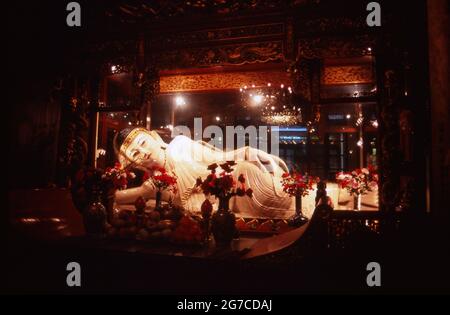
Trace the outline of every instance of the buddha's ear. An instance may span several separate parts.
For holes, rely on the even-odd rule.
[[[167,145],[162,139],[158,133],[154,130],[153,130],[149,132],[151,133],[150,134],[155,141],[159,143],[163,148],[167,147]]]

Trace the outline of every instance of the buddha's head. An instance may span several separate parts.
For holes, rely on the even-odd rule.
[[[166,154],[165,152],[167,145],[155,131],[150,131],[143,128],[126,128],[119,132],[114,139],[114,144],[120,163],[125,167],[132,165],[136,167],[149,170],[154,167],[166,167]]]

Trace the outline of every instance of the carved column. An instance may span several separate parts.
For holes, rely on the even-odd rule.
[[[97,110],[99,106],[99,99],[100,77],[100,71],[94,71],[89,81],[89,122],[90,126],[89,131],[89,149],[88,164],[91,166],[95,166],[96,162],[97,138],[98,132],[99,114]]]
[[[59,187],[68,187],[70,176],[69,171],[71,160],[71,154],[73,146],[73,141],[74,133],[73,126],[71,123],[72,102],[73,90],[73,80],[66,77],[62,81],[60,103],[61,107],[60,114],[61,112],[60,121],[58,139],[57,165],[56,180]]]
[[[429,39],[428,37],[430,83],[431,93],[430,97],[431,109],[431,160],[429,161],[431,174],[431,205],[432,211],[440,217],[449,217],[450,191],[450,129],[449,124],[450,116],[449,112],[450,96],[449,88],[450,84],[449,63],[449,30],[450,26],[449,7],[448,1],[444,0],[427,0],[428,14],[428,21]]]
[[[311,102],[311,83],[312,71],[311,60],[305,59],[306,58],[301,58],[294,63],[290,70],[292,77],[293,84],[294,90],[302,99],[308,102]]]
[[[70,180],[77,170],[85,164],[88,151],[87,137],[86,133],[89,128],[89,124],[86,118],[86,114],[87,100],[85,96],[86,88],[84,78],[80,76],[76,78],[71,76],[63,79],[61,102],[61,116],[58,139],[58,145],[57,176],[56,180],[59,186],[67,187],[70,183]]]
[[[390,212],[398,210],[410,213],[424,213],[426,209],[425,199],[426,191],[426,174],[427,137],[430,129],[427,117],[427,95],[428,75],[426,67],[427,55],[425,42],[426,34],[422,31],[426,24],[424,3],[420,1],[411,5],[411,11],[404,12],[397,7],[390,8],[385,27],[379,35],[376,51],[376,65],[378,84],[378,91],[380,102],[379,112],[380,142],[380,202],[382,210]],[[407,14],[404,21],[397,19],[400,14]],[[407,24],[405,20],[414,20],[414,25]]]
[[[380,119],[379,126],[379,135],[380,139],[379,143],[380,153],[379,173],[380,177],[379,187],[380,195],[380,211],[394,212],[399,192],[400,178],[400,166],[398,109],[399,103],[400,83],[399,72],[393,64],[389,64],[386,56],[378,55],[377,60],[378,88],[380,97],[379,110],[379,115]]]
[[[295,60],[295,43],[294,20],[292,17],[288,17],[285,24],[286,30],[286,43],[285,54],[285,58],[291,60]]]
[[[144,75],[145,79],[142,89],[143,96],[142,103],[142,107],[145,114],[146,128],[149,129],[151,128],[151,107],[155,102],[157,97],[160,92],[160,83],[159,70],[157,64],[158,64],[155,57],[151,57],[147,59],[147,64]]]

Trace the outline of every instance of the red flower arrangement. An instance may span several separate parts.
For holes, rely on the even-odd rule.
[[[313,190],[312,184],[316,181],[312,177],[306,174],[302,174],[296,171],[292,171],[291,173],[283,173],[281,182],[283,187],[283,191],[292,196],[307,196],[311,190]]]
[[[86,206],[93,198],[96,194],[100,194],[105,203],[109,196],[113,197],[114,193],[117,189],[126,189],[128,183],[128,179],[132,179],[135,178],[135,174],[124,169],[122,167],[120,163],[116,163],[113,168],[108,168],[104,171],[100,169],[90,168],[85,168],[78,170],[73,179],[71,187],[72,199],[78,210],[83,211]]]
[[[240,174],[236,182],[232,174],[233,170],[232,166],[237,164],[233,161],[228,161],[219,165],[215,162],[207,167],[211,172],[204,181],[200,178],[197,179],[196,187],[200,187],[206,196],[212,195],[219,199],[218,211],[211,218],[212,222],[211,229],[213,233],[216,244],[228,244],[236,234],[236,222],[235,215],[229,211],[229,202],[232,196],[244,196],[253,197],[253,192],[251,188],[246,188],[244,175]],[[212,210],[212,205],[207,198],[201,206],[201,212],[205,222],[205,234],[207,238],[209,234],[209,221]],[[217,169],[219,166],[223,170],[217,175]]]
[[[341,172],[336,175],[337,181],[341,188],[345,188],[352,195],[361,195],[373,190],[377,186],[378,180],[378,176],[375,167],[370,165],[366,168],[356,169],[354,171],[345,173],[346,172]]]
[[[136,177],[134,173],[124,169],[120,163],[116,162],[114,168],[108,167],[102,176],[102,180],[106,186],[110,189],[126,189],[128,184],[128,179],[130,178],[132,179]]]
[[[177,178],[175,174],[169,174],[165,168],[161,167],[157,167],[152,169],[152,174],[150,178],[155,186],[160,191],[164,190],[168,190],[174,193],[175,195],[177,192]]]
[[[236,188],[236,182],[231,173],[233,171],[232,167],[236,164],[234,161],[228,161],[223,164],[219,164],[223,171],[217,175],[215,170],[220,166],[216,163],[212,164],[207,167],[211,172],[204,181],[198,177],[196,185],[201,188],[205,195],[213,195],[217,198],[225,198],[229,199],[233,196],[245,196],[252,197],[253,192],[251,188],[246,189],[245,182],[245,178],[242,174],[238,176],[239,187]]]

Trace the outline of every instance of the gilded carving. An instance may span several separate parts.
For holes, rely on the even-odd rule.
[[[311,101],[311,86],[312,68],[311,63],[312,65],[312,60],[300,59],[290,64],[288,71],[292,78],[295,92],[302,98],[307,101]]]
[[[323,69],[322,78],[322,84],[328,85],[347,84],[355,84],[370,83],[374,81],[372,67],[369,65],[349,65],[345,66],[327,66]]]
[[[159,65],[162,70],[177,68],[202,67],[209,66],[239,65],[259,63],[263,63],[271,61],[279,61],[284,59],[283,52],[283,45],[282,41],[269,41],[271,42],[250,43],[235,45],[228,45],[213,47],[206,47],[190,49],[174,50],[166,52],[160,56]]]
[[[327,37],[303,38],[299,39],[298,44],[298,57],[310,59],[319,58],[334,58],[357,57],[371,54],[367,49],[369,47],[374,47],[375,41],[370,35],[361,35],[359,36],[355,36],[351,38],[339,38],[335,37],[331,38]]]
[[[368,27],[365,20],[365,16],[361,16],[357,18],[353,17],[324,17],[308,19],[299,19],[297,26],[298,33],[302,35],[322,33],[327,33],[346,32],[353,31],[359,29],[364,29]]]
[[[167,93],[185,91],[199,91],[222,90],[240,89],[245,85],[255,85],[255,87],[259,87],[266,86],[269,82],[273,84],[283,84],[287,85],[291,84],[291,79],[286,71],[250,71],[248,72],[231,72],[202,74],[180,75],[161,76],[160,80],[160,89],[161,93]]]
[[[294,25],[293,18],[288,18],[286,24],[286,57],[290,59],[291,59],[295,58],[294,35]]]
[[[199,0],[193,1],[175,0],[167,1],[142,0],[112,5],[106,13],[107,16],[117,18],[122,22],[136,22],[147,19],[161,19],[171,17],[193,16],[212,15],[224,15],[236,13],[250,12],[254,12],[258,10],[272,11],[277,10],[288,10],[293,8],[320,2],[320,0],[253,0],[249,1],[235,0]]]
[[[174,32],[170,34],[161,35],[158,37],[152,37],[149,41],[150,49],[155,50],[164,49],[170,47],[184,46],[201,43],[204,44],[210,44],[216,42],[231,41],[231,40],[260,38],[266,36],[283,36],[284,32],[284,23],[273,23],[271,24],[267,24],[244,26],[239,26],[215,29],[209,29],[197,31],[185,32]]]

